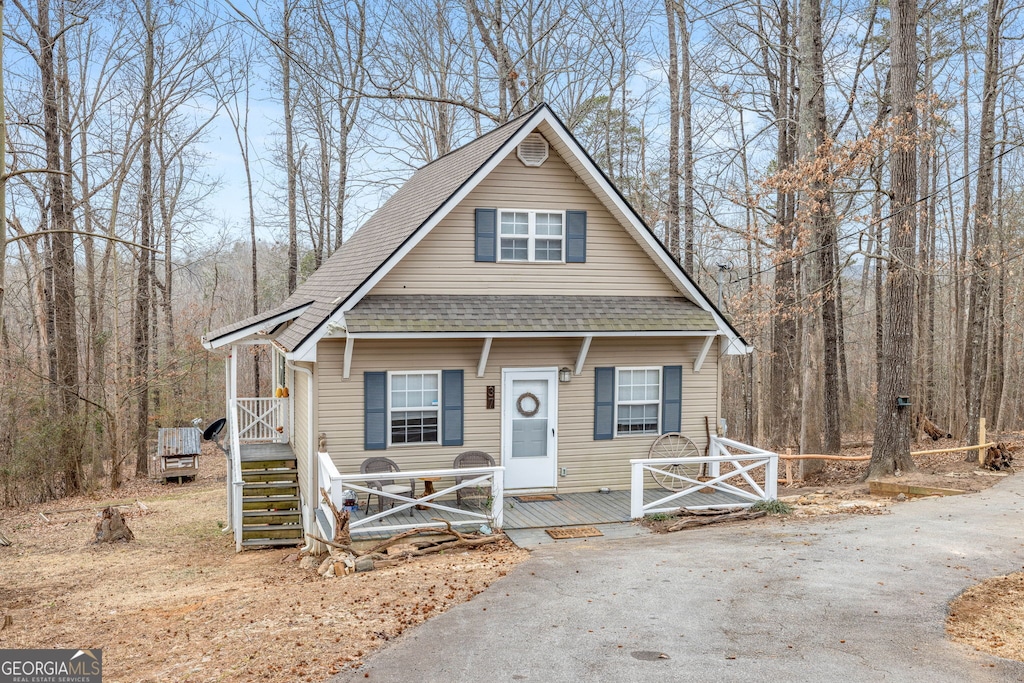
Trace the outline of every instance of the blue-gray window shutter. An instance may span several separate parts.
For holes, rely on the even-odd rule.
[[[475,262],[495,262],[497,245],[497,210],[477,208],[475,212]]]
[[[464,398],[464,377],[463,370],[442,370],[442,446],[463,446]]]
[[[663,377],[662,400],[662,433],[681,432],[681,386],[682,366],[664,366],[662,371]]]
[[[578,211],[568,210],[566,214],[566,234],[567,238],[566,251],[566,263],[586,263],[586,247],[587,215],[586,211]]]
[[[387,372],[364,372],[364,450],[381,450],[386,449],[387,439]]]
[[[595,371],[594,435],[594,440],[611,440],[614,435],[614,421],[615,369],[611,367],[597,367]]]

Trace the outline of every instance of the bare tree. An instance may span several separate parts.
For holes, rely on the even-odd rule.
[[[1000,70],[1000,47],[1002,31],[1003,0],[990,0],[988,7],[987,35],[985,55],[984,87],[981,111],[977,177],[971,255],[970,294],[964,354],[964,379],[967,421],[967,439],[977,443],[979,421],[986,391],[987,364],[985,327],[990,308],[992,247],[991,242],[994,182],[995,116],[998,101]],[[975,457],[969,453],[968,458]]]
[[[917,172],[917,112],[916,108],[917,58],[917,8],[912,0],[894,0],[891,4],[890,45],[892,81],[892,105],[895,141],[890,156],[891,197],[892,215],[886,276],[885,319],[882,343],[881,373],[876,399],[876,423],[872,456],[867,478],[892,475],[896,470],[909,471],[915,467],[910,455],[911,429],[910,408],[898,406],[898,398],[910,396],[913,343],[914,268],[915,260]]]

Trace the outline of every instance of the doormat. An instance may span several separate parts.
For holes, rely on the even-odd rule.
[[[605,535],[596,528],[592,526],[584,527],[565,527],[546,529],[546,533],[554,539],[567,539],[574,538],[597,537]]]
[[[515,496],[515,501],[526,503],[530,502],[561,501],[560,497],[554,494],[536,494],[534,495],[527,495]]]

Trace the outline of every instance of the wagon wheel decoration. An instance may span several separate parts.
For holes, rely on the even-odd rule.
[[[697,458],[701,456],[701,452],[690,439],[677,432],[671,432],[660,435],[651,446],[648,454],[649,458]],[[683,464],[677,463],[667,465],[651,470],[651,474],[658,485],[667,490],[676,492],[693,485],[688,482],[671,475],[693,476],[703,473],[703,464]]]
[[[540,402],[537,396],[530,392],[525,392],[518,397],[516,404],[517,411],[523,416],[528,418],[536,415],[540,408]]]

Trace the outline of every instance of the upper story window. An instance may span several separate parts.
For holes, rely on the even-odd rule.
[[[500,240],[499,261],[544,262],[564,263],[564,212],[512,210],[499,210],[499,236]]]

